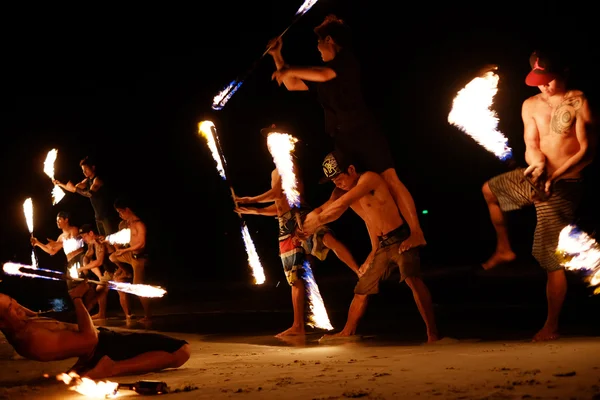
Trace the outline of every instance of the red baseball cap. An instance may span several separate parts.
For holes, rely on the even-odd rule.
[[[554,67],[549,57],[546,56],[537,51],[536,51],[531,54],[529,61],[532,69],[526,77],[525,82],[528,86],[540,86],[545,85],[557,78],[559,75],[553,67]]]

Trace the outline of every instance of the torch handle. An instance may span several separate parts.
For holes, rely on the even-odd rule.
[[[229,186],[232,198],[232,199],[234,203],[235,208],[239,207],[238,206],[238,204],[236,200],[236,196],[233,188],[231,185]],[[241,213],[238,212],[237,214],[240,219],[242,219],[242,217]]]

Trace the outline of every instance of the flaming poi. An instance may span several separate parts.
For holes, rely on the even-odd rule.
[[[44,167],[43,171],[51,180],[55,180],[54,173],[54,166],[57,156],[58,149],[51,149],[48,153],[46,158],[44,162]],[[55,184],[52,191],[53,205],[55,205],[61,201],[65,194],[61,188],[56,185]]]
[[[33,230],[34,226],[33,219],[33,206],[31,198],[27,198],[24,203],[23,206],[26,223],[30,234],[33,238]],[[32,266],[35,268],[39,265],[37,259],[35,252],[35,246],[32,250],[31,257]]]
[[[7,262],[3,266],[3,270],[5,274],[14,276],[44,279],[62,281],[68,280],[83,281],[87,279],[78,277],[79,263],[70,267],[66,275],[59,271],[34,268],[31,266],[17,263]],[[145,298],[157,298],[162,297],[166,294],[166,290],[161,287],[144,284],[134,284],[122,282],[108,281],[87,280],[87,282],[99,285],[104,285],[111,289]]]
[[[217,110],[222,110],[233,95],[240,87],[250,74],[255,70],[259,63],[268,52],[268,48],[243,75],[233,80],[221,91],[213,98],[212,109]],[[318,0],[305,0],[296,12],[293,20],[279,36],[282,37],[298,20],[316,4]]]
[[[498,129],[499,119],[496,112],[492,109],[494,98],[498,91],[499,76],[496,72],[497,66],[493,65],[485,68],[481,74],[473,79],[462,89],[458,93],[453,101],[452,108],[448,116],[448,122],[457,127],[468,135],[484,148],[494,154],[499,160],[504,161],[511,167],[517,165],[512,158],[512,150],[508,145],[508,138]],[[534,189],[541,200],[545,200],[547,196],[543,190],[532,182],[529,177],[524,176],[525,181]]]
[[[212,156],[215,161],[217,170],[222,179],[228,182],[226,171],[226,162],[218,138],[215,125],[212,121],[205,120],[198,124],[199,133],[204,137],[211,152]],[[262,265],[247,226],[242,216],[238,214],[241,221],[241,232],[246,251],[248,258],[248,262],[252,272],[254,283],[259,285],[264,283],[266,279]],[[235,203],[235,196],[232,185],[229,184],[230,190]]]
[[[293,136],[287,133],[282,132],[278,132],[274,130],[269,133],[267,137],[267,144],[278,172],[281,177],[283,191],[290,207],[295,214],[299,228],[301,229],[302,225],[298,212],[301,202],[297,179],[295,172],[293,157],[294,148],[298,140]],[[308,301],[310,306],[309,325],[320,329],[333,330],[321,295],[309,262],[305,260],[304,267],[304,278]]]
[[[561,264],[568,270],[577,270],[585,272],[589,285],[595,287],[594,294],[600,294],[600,246],[595,240],[582,230],[575,225],[571,224],[562,229],[559,235],[559,240],[556,252],[562,260]]]

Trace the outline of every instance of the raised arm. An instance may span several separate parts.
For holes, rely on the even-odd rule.
[[[282,46],[282,37],[277,37],[269,42],[267,46],[267,51],[273,58],[276,68],[276,72],[284,70],[288,67],[285,62],[281,52]],[[287,77],[282,77],[281,81],[277,80],[280,85],[282,82],[289,91],[307,91],[308,87],[302,80],[291,76]]]
[[[318,66],[312,67],[289,66],[291,67],[285,67],[280,70],[275,71],[272,76],[272,79],[277,81],[279,85],[284,84],[288,90],[308,90],[308,86],[303,81],[318,82],[326,82],[336,78],[337,74],[334,70],[328,67]],[[292,89],[285,82],[301,82],[303,86],[295,84]]]
[[[32,245],[32,246],[36,246],[40,248],[45,252],[51,255],[54,255],[60,251],[63,247],[62,237],[59,237],[59,240],[55,241],[50,241],[46,244],[41,243],[37,238],[33,237],[32,236],[30,240]]]

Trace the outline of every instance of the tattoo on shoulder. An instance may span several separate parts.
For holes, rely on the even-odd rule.
[[[561,135],[568,133],[572,127],[576,119],[577,112],[581,107],[583,103],[583,98],[580,94],[579,96],[570,97],[566,99],[557,107],[552,116],[550,124],[552,132]]]

